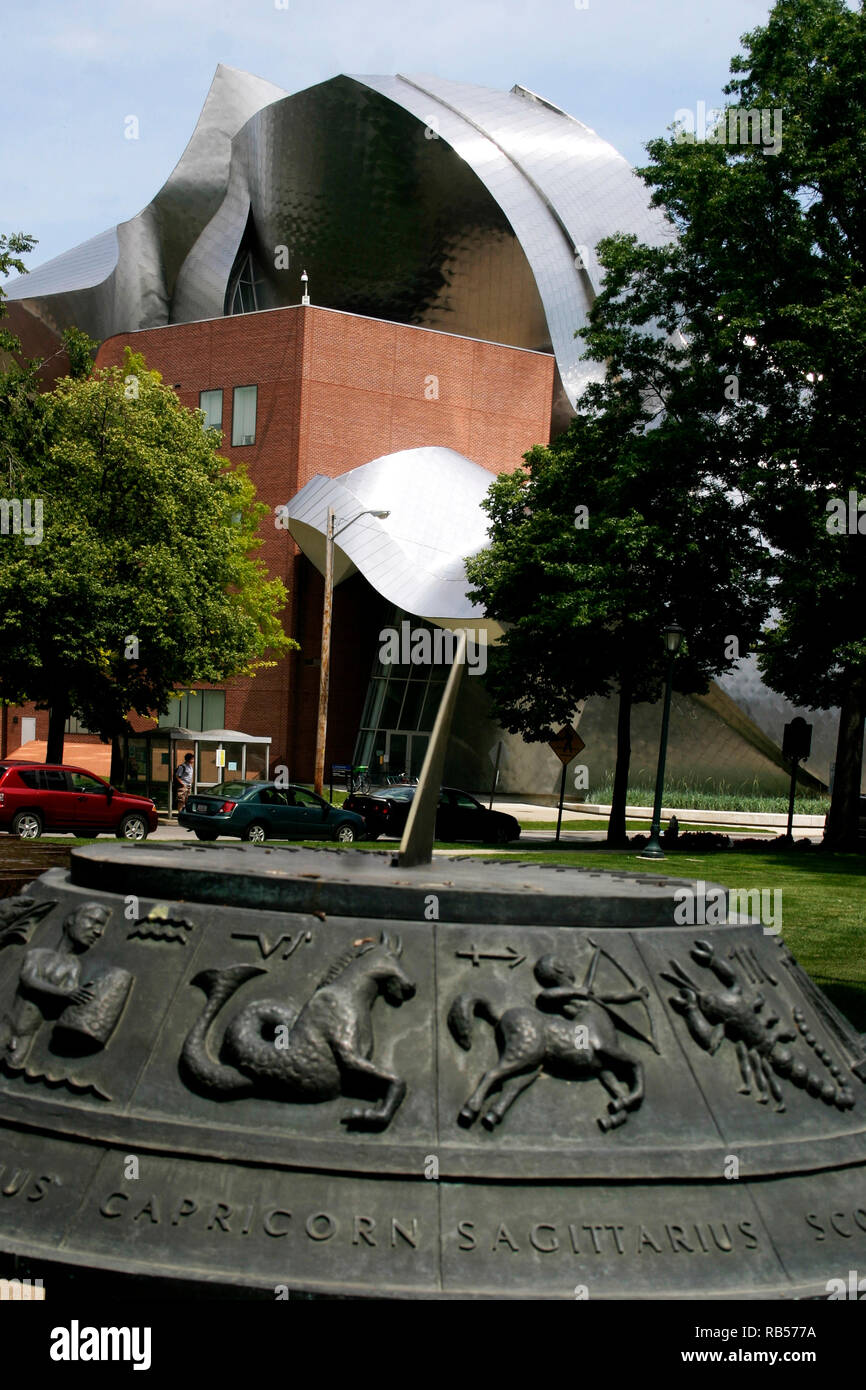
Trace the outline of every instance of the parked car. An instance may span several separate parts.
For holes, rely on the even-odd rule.
[[[518,820],[507,814],[486,809],[471,795],[455,788],[443,787],[440,791],[435,830],[436,838],[448,841],[469,840],[504,844],[519,838],[521,832]],[[384,834],[395,836],[402,835],[417,787],[412,785],[379,788],[366,795],[354,794],[346,799],[344,807],[363,816],[369,838],[375,839]]]
[[[45,831],[72,832],[81,838],[112,832],[119,838],[141,841],[158,826],[158,817],[154,802],[149,798],[119,791],[101,778],[75,766],[3,761],[0,765],[0,828],[22,839],[36,839]]]
[[[185,808],[178,816],[178,824],[194,831],[199,840],[212,841],[221,835],[236,836],[253,843],[262,843],[269,839],[333,839],[346,844],[367,837],[362,816],[347,810],[333,806],[306,788],[297,785],[279,786],[273,782],[226,782],[190,797]]]

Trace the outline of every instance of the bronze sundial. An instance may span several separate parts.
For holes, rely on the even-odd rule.
[[[40,1260],[103,1271],[262,1291],[420,1296],[572,1297],[580,1285],[593,1297],[818,1297],[841,1267],[866,1266],[866,1071],[862,1040],[773,935],[757,924],[677,925],[675,908],[690,880],[456,859],[402,868],[388,853],[170,846],[96,846],[73,852],[71,870],[51,869],[0,912],[0,1251],[20,1256],[38,1276]]]

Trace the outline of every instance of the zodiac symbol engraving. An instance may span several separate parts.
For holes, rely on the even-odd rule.
[[[575,984],[574,974],[565,963],[550,954],[539,958],[534,968],[535,979],[544,987],[536,1000],[536,1006],[524,1005],[498,1010],[484,997],[466,993],[455,997],[448,1013],[448,1026],[456,1042],[467,1052],[472,1046],[472,1017],[481,1017],[494,1028],[499,1052],[497,1064],[485,1073],[459,1113],[458,1122],[469,1127],[482,1113],[482,1124],[491,1130],[501,1123],[510,1106],[544,1072],[568,1080],[598,1079],[611,1096],[606,1114],[596,1121],[604,1132],[621,1126],[642,1103],[644,1095],[643,1065],[622,1047],[618,1034],[627,1033],[658,1051],[653,1035],[645,985],[639,988],[623,968],[590,938],[594,951],[581,984]],[[648,1037],[612,1007],[637,1002],[646,1012],[651,1032]],[[596,989],[596,978],[603,961],[625,978],[629,988]],[[497,1091],[502,1094],[485,1109],[490,1096]],[[623,1094],[618,1083],[627,1085]]]
[[[194,930],[195,924],[189,917],[173,915],[171,905],[160,902],[154,906],[146,916],[137,918],[128,932],[127,940],[139,939],[163,942],[177,942],[185,946],[190,937],[186,934]]]
[[[272,944],[265,933],[241,932],[231,932],[232,939],[253,941],[257,944],[261,957],[267,960],[285,944],[286,948],[281,955],[281,959],[285,961],[296,951],[301,944],[312,942],[312,931],[300,931],[294,935],[285,932]]]
[[[703,1050],[713,1056],[726,1038],[734,1044],[741,1077],[740,1095],[753,1095],[759,1104],[767,1104],[772,1096],[777,1113],[786,1110],[777,1076],[824,1102],[845,1111],[855,1104],[852,1088],[841,1083],[842,1071],[823,1048],[815,1048],[816,1055],[831,1074],[826,1078],[802,1062],[786,1044],[796,1041],[798,1030],[810,1047],[816,1042],[805,1026],[802,1010],[794,1010],[795,1028],[783,1028],[779,1014],[770,1009],[765,1012],[766,998],[764,993],[724,960],[717,958],[712,944],[698,939],[690,954],[695,963],[711,971],[724,989],[704,989],[693,981],[677,962],[671,961],[671,973],[662,972],[662,978],[677,987],[679,993],[670,999],[671,1005],[684,1017],[691,1036]]]
[[[352,1109],[340,1118],[348,1127],[381,1130],[389,1124],[406,1094],[406,1082],[372,1060],[374,1047],[371,1012],[378,995],[395,1007],[414,997],[415,986],[400,964],[401,941],[382,932],[380,940],[366,939],[355,943],[333,962],[299,1012],[290,1002],[267,1000],[252,1002],[233,1015],[226,1027],[220,1051],[224,1060],[214,1059],[208,1048],[208,1034],[219,1012],[245,981],[269,972],[262,967],[243,964],[201,972],[191,982],[208,996],[204,1010],[186,1038],[181,1057],[182,1070],[200,1092],[219,1098],[258,1095],[298,1103],[322,1102],[346,1095],[376,1098],[374,1104]]]

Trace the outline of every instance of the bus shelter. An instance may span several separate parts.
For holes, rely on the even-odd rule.
[[[193,792],[206,789],[225,781],[259,781],[268,779],[271,737],[248,734],[237,730],[219,729],[200,731],[174,726],[126,736],[124,740],[124,785],[126,790],[150,797],[160,810],[174,811],[173,771],[188,753],[193,753]]]

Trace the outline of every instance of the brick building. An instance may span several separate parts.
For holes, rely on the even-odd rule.
[[[184,406],[205,409],[207,422],[223,429],[223,455],[245,463],[260,500],[271,509],[261,529],[261,554],[270,574],[281,577],[290,593],[283,626],[301,648],[254,678],[236,678],[194,707],[201,727],[229,728],[272,737],[271,761],[289,766],[293,776],[309,779],[313,770],[323,595],[323,578],[278,521],[276,511],[317,475],[336,478],[382,455],[435,443],[467,455],[492,474],[513,469],[533,444],[548,441],[554,376],[552,355],[301,305],[112,336],[100,348],[96,366],[119,365],[127,344],[174,387]],[[358,574],[335,589],[327,763],[352,760],[378,632],[390,614],[389,604]],[[48,711],[13,710],[3,756],[20,751],[24,728],[40,745],[47,737]],[[70,733],[65,758],[106,772],[109,750],[84,733]],[[189,702],[173,721],[189,726]],[[135,715],[130,724],[138,731],[153,724]]]

